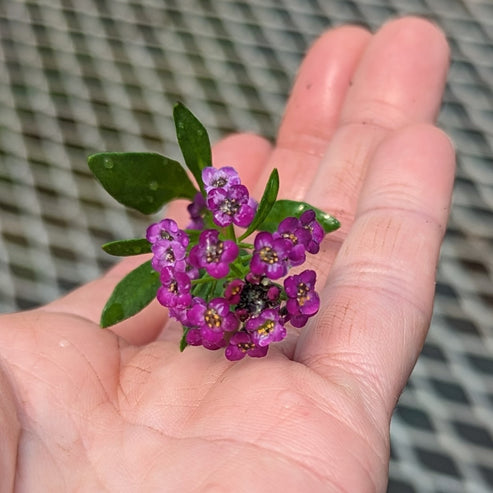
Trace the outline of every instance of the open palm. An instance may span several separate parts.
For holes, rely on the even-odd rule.
[[[252,134],[232,135],[215,146],[213,156],[215,166],[233,165],[258,198],[273,166],[279,168],[282,198],[304,200],[338,217],[343,226],[324,240],[321,253],[311,262],[318,272],[322,304],[319,314],[299,334],[293,328],[284,342],[272,346],[266,358],[228,362],[222,353],[191,347],[179,353],[180,328],[167,319],[166,310],[155,302],[135,317],[103,332],[97,325],[101,309],[116,282],[135,265],[135,259],[124,261],[102,278],[42,308],[0,318],[0,427],[2,431],[0,491],[80,491],[249,492],[253,491],[384,492],[387,480],[390,416],[422,346],[431,316],[436,264],[447,218],[454,170],[454,153],[448,138],[432,124],[439,109],[448,63],[448,47],[442,34],[425,20],[406,18],[389,22],[374,36],[361,28],[346,26],[327,32],[313,45],[300,69],[275,146]],[[176,205],[169,215],[179,218],[182,214]]]

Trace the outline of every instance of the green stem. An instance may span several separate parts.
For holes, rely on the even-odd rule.
[[[203,284],[215,280],[212,276],[204,275],[204,276],[198,279],[192,279],[191,282],[192,286],[195,285],[199,284]]]
[[[231,224],[228,226],[223,228],[222,231],[225,239],[227,240],[231,240],[236,242],[236,237],[233,225]]]
[[[239,248],[252,249],[254,248],[254,245],[250,243],[240,242],[238,242],[238,246]]]

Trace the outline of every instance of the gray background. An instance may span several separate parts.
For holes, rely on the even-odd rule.
[[[181,100],[205,122],[213,142],[233,130],[251,130],[273,139],[297,68],[309,44],[327,27],[353,22],[375,29],[392,16],[413,13],[432,19],[445,30],[452,48],[452,65],[439,123],[455,140],[458,150],[458,169],[449,228],[444,243],[438,277],[435,311],[430,336],[395,413],[392,425],[392,451],[389,492],[485,492],[493,490],[493,262],[490,254],[493,244],[493,2],[486,0],[208,0],[18,0],[0,0],[0,313],[38,306],[95,277],[113,262],[99,247],[105,241],[142,235],[148,220],[119,207],[96,185],[86,166],[87,154],[104,150],[148,150],[178,157],[171,114],[174,101]]]

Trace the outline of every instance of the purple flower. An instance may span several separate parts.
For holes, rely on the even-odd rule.
[[[203,327],[200,328],[195,328],[189,329],[185,337],[186,343],[193,346],[197,346],[201,345],[210,350],[215,350],[226,346],[226,342],[224,338],[222,333],[215,332]]]
[[[174,318],[178,321],[183,325],[187,325],[188,323],[188,316],[187,318],[189,307],[187,306],[185,307],[168,307],[169,316]],[[193,302],[193,297],[192,300]]]
[[[284,276],[287,272],[288,266],[288,258],[292,245],[290,241],[282,238],[275,239],[271,233],[265,232],[259,232],[254,241],[254,251],[250,266],[251,272],[256,275],[265,275],[271,279],[277,279]]]
[[[198,346],[202,345],[202,337],[200,331],[200,329],[193,328],[188,330],[185,336],[185,339],[188,345],[194,346]]]
[[[196,267],[190,264],[190,263],[186,261],[184,262],[179,262],[175,269],[181,272],[185,272],[189,277],[191,279],[198,279],[200,274],[199,269]]]
[[[279,312],[274,309],[265,309],[259,316],[251,318],[247,321],[245,327],[248,332],[251,333],[252,341],[258,346],[266,346],[272,342],[277,342],[282,340],[286,335],[286,328],[280,323],[279,316]]]
[[[151,248],[154,255],[151,263],[153,268],[159,272],[164,268],[169,266],[177,269],[183,271],[186,267],[185,257],[189,239],[187,235],[183,230],[179,229],[177,223],[171,219],[165,219],[153,224],[147,228],[146,237],[151,244]]]
[[[251,334],[242,331],[234,334],[230,339],[229,344],[226,348],[225,353],[226,358],[231,361],[236,361],[241,359],[246,355],[253,357],[262,357],[266,355],[268,350],[269,345],[263,346],[258,346],[253,340]]]
[[[293,266],[297,266],[302,264],[305,262],[306,258],[305,250],[305,246],[301,244],[296,244],[298,245],[293,245],[289,251],[288,256],[288,263],[289,267]]]
[[[213,219],[216,224],[222,227],[227,226],[233,223],[238,226],[242,227],[246,227],[253,221],[257,206],[257,202],[249,197],[248,189],[242,185],[232,185],[229,189],[221,188],[216,188],[209,190],[207,198],[207,204],[213,215]]]
[[[198,268],[204,268],[208,274],[218,279],[226,276],[229,271],[229,264],[237,258],[239,249],[236,243],[231,240],[219,240],[219,231],[210,229],[202,232],[199,238],[199,243],[190,249],[189,260],[192,265]]]
[[[212,167],[207,167],[202,170],[202,178],[206,192],[208,192],[213,189],[218,188],[228,189],[232,186],[241,184],[240,178],[234,167],[223,167],[219,169]]]
[[[154,255],[151,261],[151,264],[154,269],[159,272],[166,267],[172,267],[175,269],[183,272],[186,268],[186,263],[185,259],[186,253],[186,246],[177,241],[160,240],[152,245],[152,250]]]
[[[208,323],[205,321],[206,317],[214,319],[213,322],[218,320],[218,312],[220,312],[219,318],[224,314],[228,318],[227,312],[224,309],[223,303],[218,302],[218,300],[214,300],[208,305],[206,301],[199,297],[194,297],[191,303],[191,306],[187,312],[186,320],[184,324],[189,328],[185,337],[186,342],[191,345],[196,346],[201,345],[208,349],[213,350],[226,346],[226,342],[223,330],[214,323]],[[229,328],[228,321],[224,321],[226,326]],[[206,313],[208,309],[210,313]]]
[[[152,244],[158,243],[162,241],[175,242],[180,243],[183,247],[187,247],[189,240],[188,236],[183,230],[179,229],[177,223],[171,219],[164,219],[156,223],[152,224],[147,228],[146,237],[148,241]]]
[[[216,298],[207,303],[202,300],[202,302],[196,302],[194,306],[188,311],[188,320],[191,325],[200,328],[208,336],[211,331],[222,336],[223,332],[231,332],[238,328],[239,323],[234,313],[230,311],[230,306],[226,299],[222,298]]]
[[[286,217],[279,225],[277,230],[273,234],[273,238],[282,238],[290,241],[292,246],[288,256],[290,266],[297,266],[302,264],[306,259],[305,249],[311,238],[311,233],[303,227],[299,219],[294,217]]]
[[[183,272],[177,272],[170,267],[166,267],[161,270],[160,278],[162,285],[158,290],[157,295],[157,299],[162,305],[179,310],[185,308],[190,305],[192,298],[190,291],[191,289],[191,282],[189,277]]]
[[[235,305],[239,303],[242,290],[245,282],[239,279],[235,279],[227,284],[224,295],[226,300],[231,304]]]
[[[286,307],[289,314],[291,324],[296,327],[303,327],[306,323],[309,317],[313,316],[319,311],[320,301],[318,294],[315,290],[316,274],[314,270],[305,270],[300,274],[287,277],[284,281],[284,286],[288,299],[286,303]]]
[[[274,234],[274,237],[279,237],[284,238],[290,240],[293,245],[302,244],[306,244],[311,238],[311,234],[308,230],[304,228],[299,218],[293,217],[288,217],[280,222],[277,230]]]
[[[203,215],[206,208],[206,203],[204,198],[201,192],[197,192],[193,200],[187,207],[190,217],[191,221],[186,229],[194,229],[201,230],[204,226],[204,222]]]
[[[316,215],[313,209],[309,209],[302,214],[299,219],[301,224],[304,229],[310,233],[310,238],[306,241],[305,246],[306,250],[310,253],[314,254],[318,253],[320,248],[320,244],[324,237],[325,233],[322,227],[316,219]]]

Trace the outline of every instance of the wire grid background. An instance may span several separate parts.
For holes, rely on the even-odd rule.
[[[443,246],[432,327],[420,359],[395,412],[392,424],[389,492],[493,492],[493,263],[491,253],[493,242],[493,3],[488,0],[177,0],[0,0],[0,313],[38,306],[97,276],[114,261],[99,249],[102,243],[115,239],[142,235],[148,221],[113,202],[94,181],[86,166],[87,154],[104,150],[148,150],[179,158],[171,115],[174,102],[181,99],[203,120],[213,142],[233,130],[251,130],[273,139],[296,71],[309,44],[326,28],[344,23],[359,23],[375,29],[394,15],[419,14],[436,21],[446,32],[452,48],[452,65],[439,123],[456,141],[459,162],[450,224]]]

